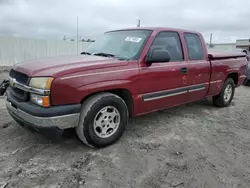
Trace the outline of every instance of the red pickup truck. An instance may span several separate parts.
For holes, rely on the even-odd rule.
[[[84,143],[90,146],[99,148],[107,146],[117,141],[123,133],[128,122],[128,118],[175,106],[209,97],[213,97],[213,102],[216,106],[225,107],[230,104],[234,96],[235,88],[243,84],[246,77],[247,60],[244,53],[208,53],[202,35],[197,32],[168,28],[146,28],[140,27],[106,32],[102,36],[89,46],[87,50],[79,55],[48,58],[19,63],[13,66],[9,75],[9,86],[6,91],[6,105],[10,115],[20,124],[35,130],[62,130],[70,128],[75,128],[78,136]]]

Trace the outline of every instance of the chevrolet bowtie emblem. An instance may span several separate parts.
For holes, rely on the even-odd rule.
[[[10,85],[12,88],[15,84],[16,79],[11,79],[10,81]]]

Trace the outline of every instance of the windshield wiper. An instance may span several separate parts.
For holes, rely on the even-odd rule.
[[[102,56],[107,57],[116,57],[114,56],[116,55],[107,53],[99,52],[97,53],[93,53],[92,55]]]
[[[97,52],[99,53],[93,53],[90,55],[94,55],[108,57],[113,57],[118,59],[119,60],[129,60],[126,58],[120,57],[113,54],[101,52]]]
[[[86,55],[91,55],[91,53],[87,52],[82,52],[79,54]]]

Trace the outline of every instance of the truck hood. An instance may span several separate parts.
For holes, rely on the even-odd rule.
[[[123,66],[127,64],[127,61],[120,61],[114,58],[97,56],[89,55],[76,55],[74,56],[62,56],[58,57],[46,58],[18,63],[12,68],[15,70],[21,72],[28,75],[29,77],[44,76],[49,76],[56,77],[76,72],[87,70],[104,68],[108,67],[112,67]]]

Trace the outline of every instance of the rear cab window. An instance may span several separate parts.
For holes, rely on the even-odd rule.
[[[198,35],[194,33],[184,33],[184,37],[186,44],[187,47],[189,60],[203,60],[204,58],[204,53],[202,43],[200,39],[199,35]]]
[[[158,33],[153,42],[150,48],[150,51],[157,50],[167,50],[170,56],[170,62],[181,61],[185,60],[184,59],[182,47],[179,35],[177,32],[167,31],[163,31],[159,33]]]

